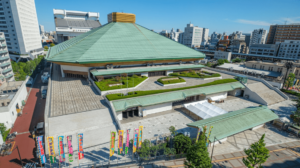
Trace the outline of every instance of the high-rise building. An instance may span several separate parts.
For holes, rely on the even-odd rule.
[[[13,81],[14,79],[14,75],[11,64],[9,54],[7,48],[7,44],[5,38],[5,36],[3,32],[0,32],[0,73],[1,73],[0,77],[0,81],[1,85],[4,81]]]
[[[286,40],[300,40],[300,23],[291,23],[293,24],[283,25],[270,25],[270,27],[266,44],[274,44],[277,42],[283,42]]]
[[[194,47],[199,48],[201,44],[202,40],[203,28],[201,28],[190,23],[189,25],[188,23],[186,29],[185,27],[184,35],[183,44],[190,47]]]
[[[15,60],[19,59],[21,53],[23,58],[33,59],[44,52],[41,44],[41,40],[38,22],[35,4],[35,0],[4,0],[6,1],[1,1],[0,6],[0,14],[1,20],[0,31],[5,33],[5,37],[7,42],[7,47],[10,53],[10,57]]]
[[[99,21],[100,14],[95,12],[91,12],[71,11],[67,10],[53,9],[54,16],[56,29],[56,41],[59,43],[66,41],[72,38],[89,31],[93,29],[101,26],[100,22]]]
[[[40,30],[40,34],[44,34],[45,33],[44,26],[43,25],[39,25]]]
[[[176,30],[178,31],[174,31],[173,27],[169,35],[171,37],[169,38],[175,41],[179,42],[180,34],[184,33],[179,29]]]
[[[300,40],[286,40],[280,44],[280,48],[278,53],[278,57],[282,57],[292,59],[299,60],[300,58]]]
[[[207,28],[203,28],[202,41],[203,42],[208,42],[209,29]]]
[[[253,44],[265,44],[267,33],[267,31],[261,28],[262,29],[256,29],[252,32],[252,36],[250,42],[250,46]]]

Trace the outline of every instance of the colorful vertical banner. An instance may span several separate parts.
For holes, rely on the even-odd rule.
[[[139,129],[135,129],[134,133],[133,146],[133,153],[135,153],[137,148],[137,142],[138,144],[137,140],[138,142],[138,137]]]
[[[119,136],[118,141],[118,154],[121,155],[122,155],[123,149],[123,143],[124,131],[123,130],[119,130],[118,133]]]
[[[73,154],[72,139],[72,135],[68,135],[70,136],[67,136],[68,154],[69,152],[68,156],[69,154],[69,162],[73,162]]]
[[[126,141],[125,150],[125,154],[128,154],[129,144],[129,143],[130,139],[129,141],[130,137],[129,139],[130,133],[130,129],[127,130]]]
[[[111,132],[111,136],[110,149],[110,156],[113,156],[115,148],[115,142],[116,132]]]
[[[138,148],[141,148],[142,146],[142,136],[143,130],[143,126],[139,126],[139,130],[138,139]]]
[[[198,133],[197,134],[196,141],[197,143],[200,135],[201,129],[202,128],[198,128]]]
[[[38,145],[37,143],[38,147],[40,156],[42,164],[46,163],[46,159],[43,145],[43,136],[39,136],[37,137],[37,141]]]
[[[49,137],[47,138],[49,151],[50,162],[52,163],[56,163],[56,160],[54,146],[54,138],[53,137]]]
[[[83,133],[79,133],[78,136],[78,158],[79,160],[84,158],[83,145]]]
[[[64,146],[63,142],[64,136],[58,136],[58,142],[59,156],[59,161],[61,162],[65,162],[65,159]]]
[[[207,136],[207,140],[206,144],[208,147],[209,139],[213,126],[210,126],[209,131]]]

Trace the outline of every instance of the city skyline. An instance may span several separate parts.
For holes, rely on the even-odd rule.
[[[184,30],[185,26],[190,22],[196,26],[210,29],[209,35],[215,31],[219,33],[225,32],[229,34],[236,31],[241,31],[244,33],[250,33],[255,29],[263,28],[268,31],[271,24],[287,24],[300,22],[300,15],[297,10],[297,6],[300,6],[300,1],[292,0],[286,1],[290,4],[289,8],[281,8],[281,1],[253,1],[249,2],[231,1],[230,4],[222,1],[214,2],[189,1],[193,3],[184,3],[184,1],[174,1],[178,3],[172,3],[169,1],[145,1],[141,2],[137,1],[115,1],[113,7],[110,2],[96,1],[88,1],[93,3],[83,4],[79,0],[75,0],[71,3],[54,0],[50,4],[43,1],[36,1],[36,5],[39,24],[44,25],[46,31],[54,31],[55,27],[53,15],[53,9],[60,9],[90,12],[100,12],[100,23],[103,24],[107,23],[107,14],[114,12],[119,12],[132,13],[136,14],[136,23],[144,26],[157,32],[164,30],[170,31],[172,28]],[[261,4],[259,5],[254,5],[255,9],[245,7],[248,5],[254,6],[250,4]],[[204,5],[208,7],[200,7]]]

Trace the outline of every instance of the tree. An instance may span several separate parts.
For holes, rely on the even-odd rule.
[[[244,151],[247,155],[247,157],[245,158],[243,158],[243,163],[249,168],[264,168],[260,165],[264,163],[265,163],[270,156],[269,153],[269,151],[265,146],[264,140],[265,134],[263,134],[259,141],[252,144],[251,145],[249,149],[245,149]]]
[[[291,118],[292,118],[294,123],[296,123],[299,127],[300,125],[300,108],[297,108],[297,111],[294,111],[292,115],[291,114]]]
[[[287,79],[285,84],[287,88],[287,89],[293,86],[295,77],[295,74],[291,73],[288,75],[288,79]]]
[[[189,148],[190,148],[191,144],[191,139],[189,137],[185,136],[182,134],[177,134],[174,138],[174,146],[176,150],[177,155],[178,154],[182,153],[186,153]]]
[[[50,46],[51,47],[55,46],[55,44],[53,43],[51,43]]]
[[[284,85],[286,83],[286,79],[288,75],[287,75],[289,71],[293,66],[293,62],[287,61],[289,62],[284,63],[286,64],[284,65],[287,70],[286,73],[284,80]]]
[[[185,167],[192,168],[211,168],[212,166],[211,162],[207,148],[204,134],[200,134],[200,136],[198,142],[192,145],[191,146],[187,151],[186,155],[186,159],[184,162]]]
[[[48,46],[44,46],[44,49],[47,50],[48,50]]]
[[[3,123],[0,123],[0,130],[2,135],[3,135],[7,128],[6,127]]]
[[[149,157],[151,153],[150,152],[150,146],[149,148],[150,144],[150,141],[146,139],[145,139],[143,143],[142,142],[142,147],[136,151],[138,152],[140,157]]]
[[[171,134],[171,135],[175,136],[177,134],[176,130],[174,126],[170,126],[169,129],[169,130]]]
[[[224,64],[224,60],[222,59],[218,59],[218,65],[220,65]]]

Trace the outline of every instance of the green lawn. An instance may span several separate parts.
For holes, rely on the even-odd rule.
[[[163,81],[163,79],[172,78],[177,78],[174,76],[170,76],[168,77],[163,77],[158,79],[157,81],[160,83],[164,84],[165,85],[178,83],[187,82],[185,80],[179,77],[178,78],[180,79],[168,80]]]
[[[4,136],[2,137],[4,142],[6,141],[6,138],[10,131],[10,129],[6,130],[2,135]]]
[[[129,92],[128,95],[124,96],[123,94],[123,97],[120,93],[114,94],[110,94],[106,96],[109,101],[115,100],[128,98],[142,96],[154,94],[162,93],[166,92],[182,90],[194,88],[203,87],[207,86],[223,84],[228,83],[237,82],[237,80],[233,79],[219,79],[221,80],[216,80],[212,82],[199,85],[192,86],[179,88],[170,89],[158,90],[139,91]]]
[[[128,79],[127,81],[127,77],[118,77],[121,79],[115,78],[105,79],[99,82],[95,82],[95,83],[99,88],[102,91],[112,90],[119,89],[123,89],[128,87],[129,88],[134,87],[141,83],[142,82],[148,78],[144,76],[137,76],[135,77],[128,77]],[[117,83],[122,83],[122,85],[112,86],[111,87],[108,85],[113,84],[119,84]]]
[[[168,74],[171,76],[179,76],[183,77],[198,78],[206,78],[221,77],[221,75],[217,73],[215,73],[213,74],[205,71],[201,71],[202,73],[197,72],[193,71],[183,71],[185,72],[180,72]]]

